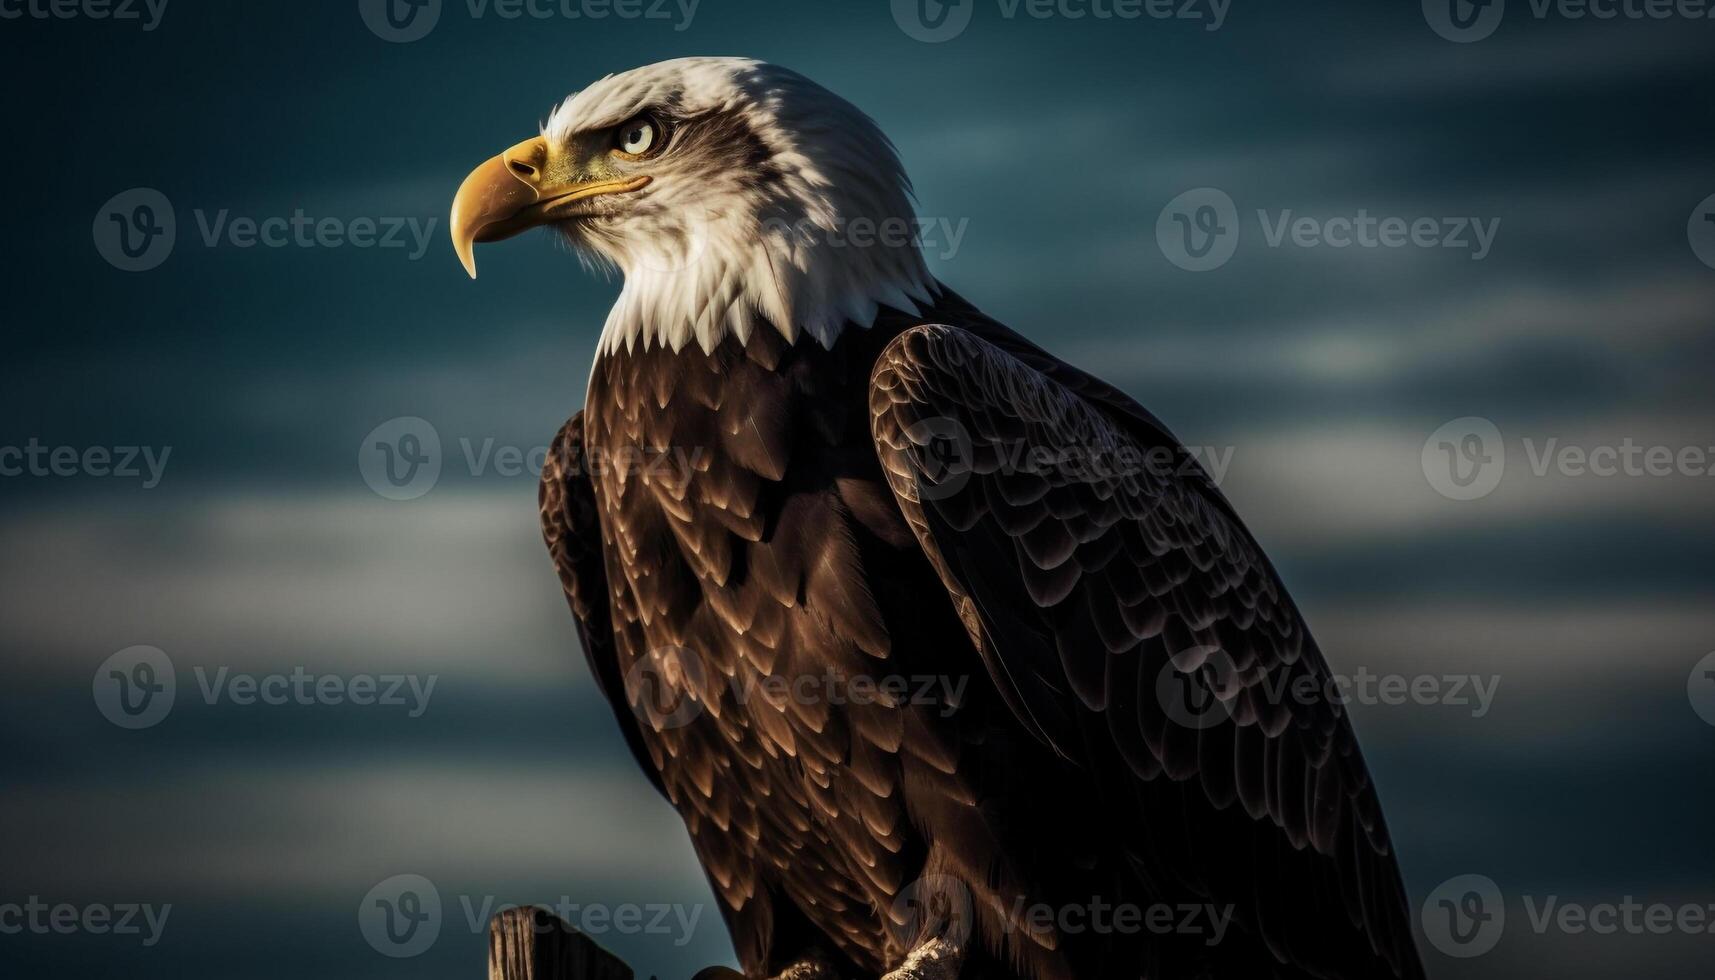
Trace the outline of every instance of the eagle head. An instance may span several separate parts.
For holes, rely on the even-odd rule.
[[[868,326],[882,305],[913,312],[929,300],[931,285],[918,242],[909,182],[892,144],[867,114],[796,72],[746,58],[688,58],[656,64],[601,79],[555,107],[538,135],[513,146],[471,172],[453,199],[450,226],[456,252],[470,275],[475,277],[474,243],[501,240],[538,226],[553,227],[590,262],[619,269],[625,282],[603,332],[602,349],[657,343],[677,349],[694,340],[707,352],[730,333],[743,342],[758,325],[776,329],[794,342],[802,332],[829,346],[846,325]]]

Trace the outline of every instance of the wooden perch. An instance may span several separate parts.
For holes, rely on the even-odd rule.
[[[494,916],[490,924],[489,980],[634,980],[634,972],[630,966],[551,911],[538,907],[511,908]]]

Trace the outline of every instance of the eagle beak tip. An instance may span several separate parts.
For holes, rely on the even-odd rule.
[[[473,242],[455,242],[455,251],[462,266],[472,280],[477,279],[477,269],[474,255]]]

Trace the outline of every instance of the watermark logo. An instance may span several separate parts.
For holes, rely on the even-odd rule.
[[[1688,239],[1693,252],[1702,263],[1715,270],[1715,195],[1711,195],[1700,203],[1694,211],[1688,223]]]
[[[930,941],[939,940],[955,948],[963,948],[973,931],[974,919],[971,895],[964,883],[949,874],[928,874],[910,883],[897,894],[885,921],[897,942],[906,949],[918,949]]]
[[[417,956],[428,950],[438,938],[442,922],[442,901],[436,886],[428,878],[415,874],[400,874],[380,882],[367,893],[358,908],[359,929],[371,947],[383,955],[394,958],[408,958]]]
[[[925,43],[940,43],[959,37],[968,27],[974,14],[975,0],[954,0],[948,3],[941,0],[892,0],[891,6],[895,22],[906,35],[917,41]]]
[[[176,696],[176,674],[173,662],[163,650],[151,646],[139,645],[126,648],[107,658],[96,670],[93,679],[93,697],[98,710],[109,721],[118,727],[133,730],[150,728],[164,720],[172,710]]]
[[[442,466],[442,446],[438,432],[432,424],[419,417],[408,416],[391,419],[379,425],[364,437],[358,452],[359,470],[365,482],[375,493],[389,500],[404,501],[422,497],[433,489],[440,477]]]
[[[1473,43],[1490,37],[1498,28],[1504,17],[1506,0],[1423,0],[1422,5],[1425,18],[1431,28],[1441,37],[1454,43]]]
[[[1498,427],[1489,419],[1478,417],[1464,417],[1447,422],[1430,435],[1421,451],[1421,467],[1427,482],[1440,494],[1452,500],[1467,501],[1487,496],[1497,488],[1504,474],[1506,458],[1505,445]]]
[[[164,263],[172,254],[176,241],[176,213],[170,201],[162,192],[152,188],[135,188],[115,195],[98,210],[92,226],[92,237],[97,251],[111,266],[126,272],[150,271]]]
[[[680,647],[668,646],[654,648],[637,658],[624,676],[624,687],[633,710],[656,731],[674,730],[689,724],[702,714],[706,677],[701,659],[691,652]]]
[[[1156,691],[1158,703],[1171,721],[1181,726],[1195,730],[1209,729],[1231,720],[1232,702],[1239,681],[1235,662],[1221,648],[1204,646],[1191,649],[1169,659],[1157,674]]]
[[[438,24],[442,10],[442,0],[359,0],[359,14],[366,26],[378,37],[391,43],[410,43],[426,37]]]
[[[1157,242],[1162,252],[1173,264],[1186,271],[1203,272],[1219,268],[1231,260],[1236,251],[1239,237],[1239,219],[1236,204],[1230,196],[1219,189],[1206,187],[1191,190],[1177,196],[1161,211],[1156,224]]]
[[[902,432],[910,444],[906,454],[912,463],[912,472],[918,501],[948,500],[964,489],[973,474],[973,445],[968,430],[955,419],[943,417],[923,418]]]
[[[1687,679],[1687,693],[1693,709],[1703,721],[1715,727],[1715,651],[1701,659]]]
[[[160,24],[170,0],[0,0],[0,20],[16,20],[27,18],[38,20],[109,20],[114,22],[139,24],[144,33],[153,32]]]
[[[1467,874],[1450,879],[1439,886],[1426,898],[1421,910],[1421,923],[1425,936],[1436,949],[1453,958],[1470,958],[1486,954],[1497,945],[1505,929],[1505,908],[1502,894],[1494,881],[1486,876]]]

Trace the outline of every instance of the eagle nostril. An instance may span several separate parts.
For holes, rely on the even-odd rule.
[[[508,160],[507,165],[511,171],[524,180],[532,181],[536,179],[539,173],[536,167],[518,160]]]

